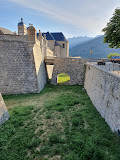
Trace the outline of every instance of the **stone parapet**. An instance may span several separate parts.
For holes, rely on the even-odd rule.
[[[1,40],[6,41],[20,41],[25,42],[26,41],[27,43],[28,39],[28,35],[7,35],[3,34],[5,35],[0,35],[0,42]]]

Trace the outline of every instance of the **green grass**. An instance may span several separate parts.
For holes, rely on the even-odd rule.
[[[10,119],[0,126],[0,160],[120,160],[120,138],[114,133],[112,133],[109,127],[101,117],[92,104],[88,96],[82,86],[55,86],[47,84],[44,90],[39,94],[13,95],[7,96],[3,96],[6,104],[9,109]]]
[[[70,81],[70,76],[69,75],[65,73],[62,73],[58,75],[57,83],[64,83]]]

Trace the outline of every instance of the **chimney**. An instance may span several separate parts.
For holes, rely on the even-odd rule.
[[[21,22],[23,22],[23,18],[21,18]]]

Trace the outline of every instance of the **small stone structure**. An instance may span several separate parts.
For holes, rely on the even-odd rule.
[[[1,93],[0,94],[0,124],[1,124],[7,120],[9,119],[9,115],[8,111],[6,107],[3,99]]]
[[[118,132],[119,129],[120,131],[120,75],[116,75],[116,70],[117,72],[119,71],[118,69],[120,66],[120,65],[108,64],[110,65],[102,66],[98,66],[94,63],[92,64],[88,63],[90,64],[87,64],[85,78],[84,86],[92,102],[98,111],[102,116],[108,124],[112,130]],[[111,70],[114,68],[114,71]],[[114,73],[115,71],[115,75]]]
[[[52,76],[51,83],[52,84],[56,85],[57,83],[57,78],[58,74],[63,73],[65,73],[69,75],[70,77],[70,85],[83,85],[84,83],[85,66],[85,64],[83,60],[82,59],[74,58],[56,58],[54,61],[54,65],[53,72]]]

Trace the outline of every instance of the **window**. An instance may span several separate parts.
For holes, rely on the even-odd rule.
[[[65,44],[63,44],[63,48],[65,48]]]

